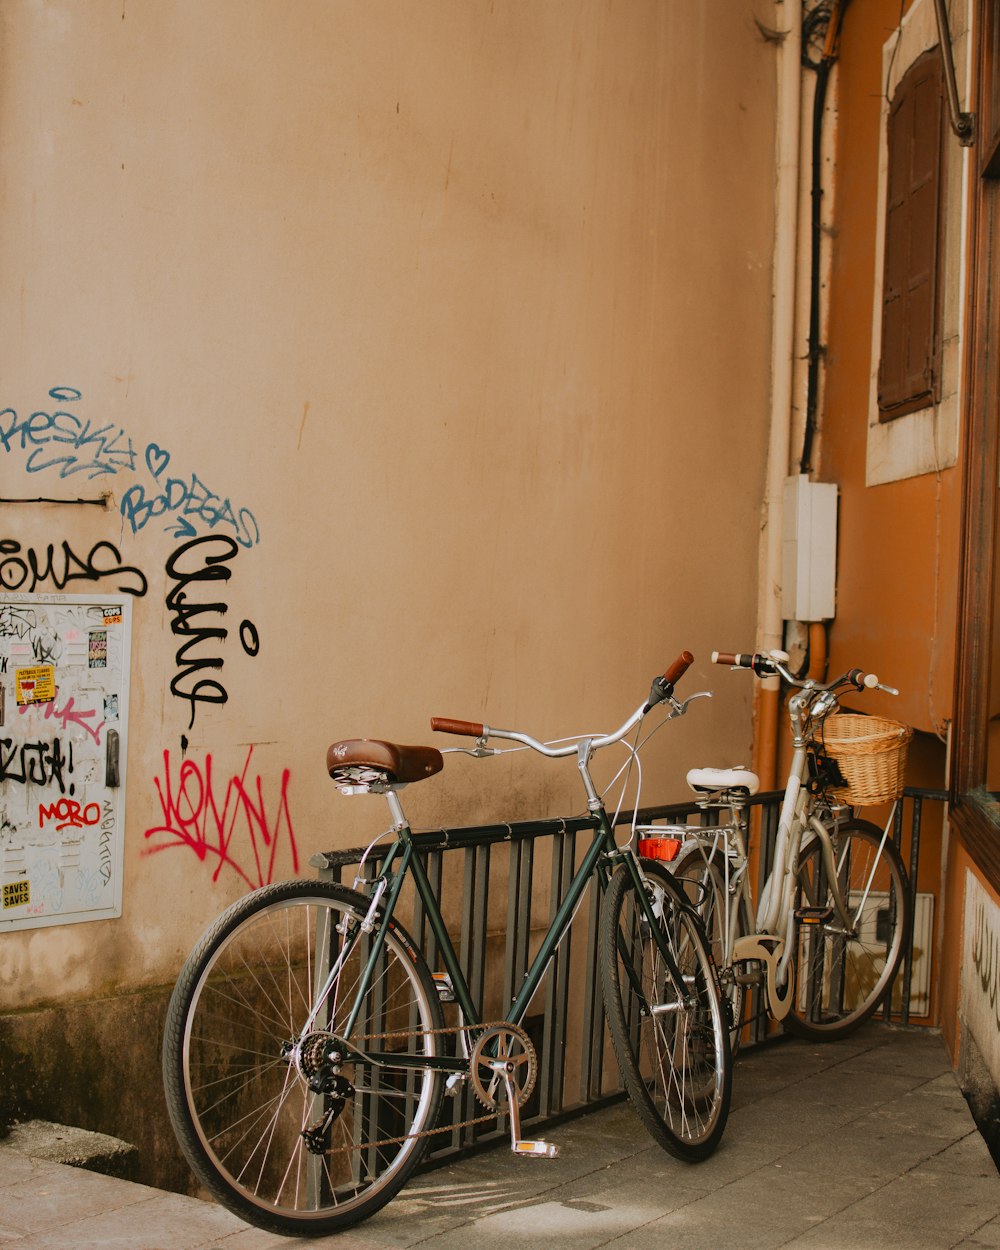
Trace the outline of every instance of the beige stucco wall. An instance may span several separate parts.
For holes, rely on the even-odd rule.
[[[381,801],[339,797],[323,770],[327,743],[350,735],[430,742],[429,715],[468,716],[550,737],[615,727],[682,647],[698,656],[685,690],[711,685],[710,648],[753,644],[756,553],[768,405],[775,52],[753,21],[774,19],[765,0],[410,0],[62,0],[6,0],[0,46],[0,345],[0,476],[4,498],[113,498],[110,509],[70,504],[2,504],[8,554],[68,544],[84,563],[96,543],[111,542],[149,584],[134,606],[123,918],[3,934],[0,992],[8,1009],[170,980],[201,927],[249,882],[304,871],[314,850],[357,844],[385,825]],[[573,765],[541,768],[518,756],[500,762],[461,760],[405,796],[415,824],[575,812],[583,806]],[[644,801],[680,799],[686,766],[748,759],[750,683],[725,683],[721,696],[660,733],[648,752]],[[192,654],[224,662],[197,675],[219,682],[226,703],[191,702],[169,691],[179,669],[167,570],[186,523],[232,576],[188,586],[189,603],[225,605],[196,621],[228,636],[203,640]],[[103,433],[104,444],[53,441],[68,419],[24,433],[25,417],[62,410]],[[227,810],[228,863],[204,799],[210,757],[214,799]],[[158,833],[169,781],[185,834]],[[110,591],[123,579],[110,575],[37,590]],[[275,862],[257,869],[250,847],[277,836]],[[251,816],[231,778],[264,804],[266,821]],[[188,767],[187,811],[176,790],[182,758]],[[173,512],[156,503],[171,477]]]

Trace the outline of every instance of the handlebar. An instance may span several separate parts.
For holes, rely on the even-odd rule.
[[[738,653],[714,651],[711,658],[713,663],[738,668],[749,668],[759,677],[780,676],[790,685],[803,689],[832,692],[849,685],[857,690],[878,689],[897,696],[899,692],[896,688],[881,683],[875,673],[865,673],[859,668],[853,668],[824,686],[811,679],[796,679],[786,667],[788,657],[786,653],[777,651],[766,653]]]
[[[664,673],[653,680],[649,697],[615,733],[590,739],[591,748],[596,749],[618,742],[658,703],[666,701],[672,705],[671,715],[681,715],[686,711],[687,701],[681,705],[672,697],[676,684],[693,662],[694,656],[687,650],[681,652]],[[482,723],[435,716],[431,718],[430,724],[433,731],[473,737],[483,742],[490,737],[508,739],[529,747],[549,757],[561,757],[577,754],[577,743],[556,747],[552,747],[526,734],[514,731],[498,729]]]

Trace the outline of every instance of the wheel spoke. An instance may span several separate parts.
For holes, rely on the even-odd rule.
[[[654,912],[683,980],[683,1000],[678,1002],[678,993],[650,923],[648,911],[625,867],[616,874],[605,901],[602,933],[605,1006],[622,1077],[633,1103],[653,1137],[670,1152],[687,1159],[706,1157],[720,1140],[728,1111],[731,1072],[727,1030],[701,925],[663,868],[651,866],[647,871],[648,884],[655,897]]]
[[[842,1036],[858,1026],[872,1014],[888,994],[902,958],[909,922],[911,904],[908,883],[896,848],[881,829],[861,820],[830,829],[835,874],[829,874],[821,840],[816,837],[801,857],[798,871],[796,913],[800,917],[793,952],[796,978],[788,1027],[807,1036]],[[851,926],[845,930],[840,908],[851,918]],[[807,907],[816,913],[810,917],[801,914]]]
[[[355,1009],[358,991],[372,956],[372,938],[361,934],[346,952],[341,946],[344,919],[357,923],[368,901],[340,887],[296,882],[263,889],[233,905],[207,934],[182,972],[168,1014],[164,1058],[165,1087],[175,1131],[194,1171],[206,1187],[236,1214],[261,1227],[288,1234],[336,1231],[366,1217],[391,1198],[417,1164],[437,1115],[443,1081],[439,1072],[412,1061],[437,1052],[440,1007],[427,969],[390,927],[370,974],[366,993],[357,1015],[356,1042],[379,1037],[377,1061],[362,1063],[338,1031]],[[320,1014],[313,1014],[319,989],[328,989]]]

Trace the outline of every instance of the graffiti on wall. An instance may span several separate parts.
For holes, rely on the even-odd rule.
[[[0,737],[0,785],[30,787],[57,788],[60,794],[74,793],[72,775],[74,770],[73,744],[57,737],[20,742],[11,737]]]
[[[150,444],[146,449],[145,463],[154,479],[152,488],[139,483],[130,486],[122,499],[121,512],[135,534],[161,515],[169,518],[168,532],[181,537],[196,535],[198,522],[211,529],[221,526],[231,528],[237,541],[247,548],[259,542],[259,530],[255,517],[247,508],[234,506],[228,498],[222,498],[203,484],[194,472],[184,478],[165,475],[170,456],[156,444]]]
[[[65,539],[59,547],[49,544],[42,553],[13,539],[0,539],[0,590],[33,593],[39,590],[62,592],[72,583],[81,582],[96,584],[106,583],[106,589],[141,597],[147,593],[148,584],[145,575],[136,567],[123,564],[120,551],[108,541],[94,543],[86,556],[80,557]]]
[[[71,694],[64,698],[62,706],[58,706],[58,691],[56,697],[44,704],[44,720],[55,720],[65,735],[72,726],[80,729],[99,746],[102,740],[101,736],[107,722],[104,718],[98,721],[101,711],[96,707],[77,707],[75,695]],[[18,708],[19,715],[26,715],[29,711],[28,706],[23,705]],[[108,701],[104,700],[106,705],[104,710],[108,711]]]
[[[234,872],[251,889],[272,882],[277,854],[283,845],[290,854],[293,873],[298,871],[298,853],[288,801],[290,770],[284,770],[276,793],[265,794],[264,780],[259,773],[251,774],[252,744],[239,772],[217,772],[213,756],[207,753],[203,765],[190,758],[173,759],[169,750],[164,750],[162,772],[154,781],[162,822],[146,830],[146,855],[180,847],[186,848],[212,868],[212,880],[217,882],[224,869]]]
[[[24,470],[32,474],[52,469],[63,479],[80,474],[87,480],[136,469],[136,455],[132,440],[122,428],[110,422],[96,423],[74,411],[53,406],[51,411],[40,410],[23,417],[10,407],[0,410],[0,450],[8,454],[22,453],[25,458]],[[82,392],[70,387],[53,387],[46,396],[56,404],[74,405],[82,399]]]
[[[171,631],[180,641],[175,657],[176,672],[170,683],[170,692],[190,705],[189,729],[194,723],[199,703],[226,704],[228,692],[219,675],[205,676],[206,672],[221,674],[225,658],[220,654],[229,632],[220,622],[229,608],[214,586],[228,581],[232,574],[230,563],[240,549],[233,539],[223,535],[208,535],[189,540],[172,553],[166,564],[166,573],[169,587],[165,602],[171,618]],[[259,653],[259,637],[255,624],[244,619],[239,626],[240,646],[252,658]]]
[[[153,441],[137,449],[127,431],[115,423],[96,421],[84,414],[83,393],[75,388],[62,386],[49,389],[46,408],[23,416],[10,406],[0,410],[0,455],[21,458],[25,473],[57,472],[59,479],[73,478],[86,481],[110,478],[136,478],[125,487],[120,504],[121,515],[134,534],[162,517],[165,531],[181,537],[192,537],[203,529],[227,531],[245,548],[259,543],[260,529],[251,510],[212,490],[193,470],[174,471],[172,452]]]
[[[238,657],[257,657],[261,644],[256,623],[235,613],[231,624],[229,587],[239,558],[261,540],[254,512],[208,485],[203,477],[160,442],[135,441],[122,425],[89,415],[82,391],[62,385],[49,390],[43,408],[26,414],[10,407],[0,410],[0,460],[18,464],[29,475],[45,474],[76,483],[96,481],[106,490],[114,485],[122,526],[132,534],[160,531],[177,540],[165,563],[164,603],[174,646],[168,690],[183,706],[190,732],[201,708],[229,703],[226,669]],[[162,772],[153,779],[160,821],[145,831],[144,855],[180,846],[190,849],[218,881],[225,870],[252,887],[271,880],[278,852],[297,870],[298,856],[288,802],[289,770],[268,787],[258,772],[251,776],[252,745],[241,768],[222,778],[212,753],[189,759],[187,735],[181,734],[179,756],[164,749]],[[4,791],[44,786],[47,794],[33,800],[32,824],[46,837],[65,837],[103,829],[108,816],[99,802],[78,791],[80,743],[100,749],[118,708],[61,685],[18,713],[30,716],[31,738],[0,738],[0,784]],[[86,547],[71,538],[33,546],[9,537],[0,541],[0,590],[26,595],[87,589],[144,597],[150,587],[145,572],[123,560],[120,549],[105,540]],[[60,665],[66,640],[34,618],[30,606],[23,602],[0,606],[0,641],[6,636],[36,665]],[[86,637],[88,667],[95,673],[108,664],[106,636],[98,629]],[[0,668],[6,673],[7,656],[0,645]]]
[[[124,757],[127,749],[126,694],[129,676],[131,597],[103,595],[101,599],[55,594],[12,596],[0,602],[0,874],[2,885],[0,928],[18,928],[120,915],[124,824]]]

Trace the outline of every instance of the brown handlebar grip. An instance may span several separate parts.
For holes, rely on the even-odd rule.
[[[736,668],[750,668],[760,677],[774,672],[772,660],[768,657],[753,653],[732,653],[715,651],[712,655],[712,662],[721,665],[725,665]]]
[[[484,732],[484,725],[480,723],[441,717],[432,717],[430,721],[431,728],[433,731],[473,737],[481,737]]]
[[[687,651],[682,651],[664,674],[664,680],[671,688],[681,678],[693,662],[694,658],[692,654]]]

